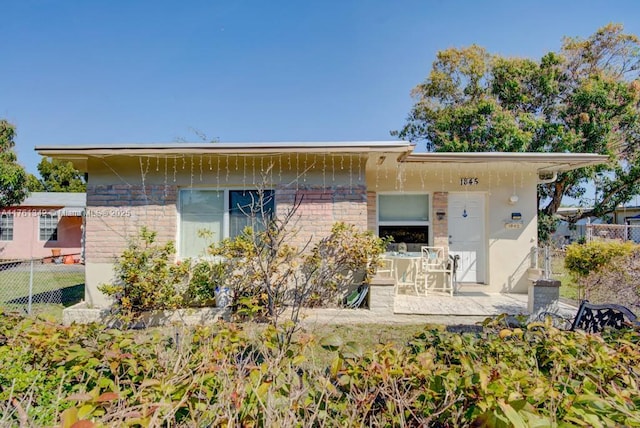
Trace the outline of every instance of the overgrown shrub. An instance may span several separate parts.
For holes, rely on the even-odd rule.
[[[609,266],[610,262],[619,257],[630,255],[637,245],[629,241],[624,242],[615,240],[596,240],[583,244],[574,243],[566,246],[565,266],[574,277],[578,278],[586,276],[593,272],[597,272],[604,267]]]
[[[359,231],[355,226],[340,222],[333,225],[330,235],[322,239],[311,250],[306,251],[290,244],[292,233],[287,220],[283,221],[276,219],[264,230],[256,232],[249,228],[233,239],[227,239],[210,249],[210,254],[225,260],[222,286],[233,290],[232,309],[239,319],[261,319],[276,321],[280,313],[288,306],[295,310],[301,306],[335,306],[350,285],[369,281],[374,272],[377,261],[385,246],[384,241],[369,231]]]
[[[639,270],[640,255],[640,246],[629,241],[597,240],[582,244],[575,243],[566,247],[565,266],[576,282],[579,292],[579,298],[589,300],[593,303],[616,303],[626,306],[631,309],[639,303],[639,286],[640,274]]]
[[[220,287],[223,282],[224,268],[222,261],[215,261],[203,259],[196,262],[191,262],[189,282],[185,294],[184,300],[187,305],[191,307],[195,307],[214,306],[216,290]]]
[[[584,297],[593,303],[617,303],[625,306],[637,314],[640,314],[640,248],[636,247],[630,254],[621,256],[614,258],[603,268],[593,272],[579,279],[579,284],[584,291]]]
[[[230,289],[232,311],[238,319],[267,320],[276,322],[279,314],[288,306],[294,308],[294,319],[300,306],[334,306],[350,285],[369,281],[374,272],[379,256],[384,250],[385,242],[369,231],[360,231],[354,226],[339,222],[333,226],[330,235],[322,239],[311,250],[301,249],[289,244],[293,232],[288,226],[295,210],[283,219],[270,220],[266,229],[257,231],[247,228],[238,236],[209,247],[207,258],[196,261],[187,259],[175,263],[175,247],[173,243],[160,244],[156,242],[156,233],[143,227],[137,239],[132,240],[115,264],[116,281],[101,285],[98,289],[113,299],[120,318],[131,319],[146,311],[152,311],[213,305],[217,288]]]
[[[349,287],[369,282],[375,273],[380,255],[385,251],[387,241],[378,237],[368,230],[360,231],[353,225],[339,222],[333,225],[330,235],[322,239],[304,258],[302,264],[302,272],[309,280],[311,284],[310,291],[304,300],[304,305],[309,307],[324,306],[336,301],[336,297],[341,297],[348,291]]]
[[[105,294],[114,298],[116,307],[121,311],[122,315],[134,315],[146,311],[154,310],[175,309],[184,305],[184,294],[188,285],[190,264],[189,259],[179,264],[174,262],[175,248],[174,243],[170,241],[163,245],[156,243],[157,233],[142,227],[138,237],[130,242],[127,248],[118,259],[114,267],[116,279],[114,283],[100,285],[98,289]]]
[[[486,426],[638,426],[640,422],[640,333],[630,330],[607,330],[599,335],[561,331],[539,322],[506,335],[449,333],[429,328],[415,335],[405,347],[382,344],[366,350],[356,342],[338,337],[318,337],[304,330],[283,348],[279,338],[283,330],[270,325],[256,334],[250,334],[239,325],[223,324],[166,334],[159,330],[141,333],[110,330],[100,325],[62,327],[51,323],[5,315],[0,317],[0,420],[2,426],[69,426],[82,420],[82,426]],[[333,361],[326,365],[313,360],[321,344]]]

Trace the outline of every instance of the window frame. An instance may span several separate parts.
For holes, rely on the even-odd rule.
[[[433,207],[432,194],[431,192],[417,191],[405,191],[401,192],[379,192],[376,196],[376,232],[379,237],[380,235],[380,226],[419,226],[428,228],[427,245],[431,245],[433,233],[432,221],[433,217]],[[427,197],[429,220],[412,220],[390,221],[380,221],[380,196],[389,196],[390,195],[418,195]]]
[[[14,240],[15,217],[13,213],[8,212],[0,213],[0,242],[10,242]],[[5,232],[9,232],[6,234],[10,235],[7,239],[3,238]]]
[[[231,202],[230,198],[231,192],[256,192],[260,189],[254,188],[240,188],[235,186],[222,188],[214,187],[183,187],[178,189],[177,214],[177,233],[175,242],[177,243],[176,247],[176,255],[178,259],[194,258],[195,260],[203,256],[186,256],[182,254],[181,242],[182,232],[182,192],[195,191],[202,191],[221,192],[223,200],[223,210],[221,230],[223,234],[217,242],[230,237],[231,221]],[[273,215],[276,214],[276,188],[263,189],[266,192],[272,192],[273,200]]]
[[[38,234],[39,242],[58,242],[59,238],[59,233],[58,226],[60,218],[56,212],[40,213],[38,219]],[[45,239],[42,238],[43,234],[43,230],[45,231],[51,229],[51,233],[44,233],[49,237]],[[55,239],[50,238],[55,232]],[[55,225],[52,223],[55,217]],[[47,221],[51,222],[51,224],[46,224]],[[45,222],[43,226],[43,221]]]

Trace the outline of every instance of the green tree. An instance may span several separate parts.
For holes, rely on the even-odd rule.
[[[43,157],[37,167],[41,177],[40,184],[43,186],[41,191],[54,192],[86,192],[86,185],[83,174],[73,167],[72,162],[66,162],[55,159],[50,159]]]
[[[484,48],[475,45],[461,49],[453,48],[439,52],[425,81],[414,88],[412,94],[416,100],[403,129],[392,133],[412,141],[425,141],[429,150],[460,152],[469,151],[552,152],[597,153],[609,156],[609,164],[559,174],[556,182],[539,186],[540,218],[548,218],[556,213],[564,196],[576,198],[593,209],[583,211],[569,221],[592,215],[600,216],[614,210],[616,206],[629,200],[640,191],[640,42],[637,36],[624,33],[622,25],[608,24],[586,39],[565,38],[560,52],[549,52],[539,60],[505,57],[488,53]],[[585,198],[586,185],[597,179],[596,200]]]
[[[27,178],[27,183],[26,185],[29,192],[44,192],[44,187],[42,183],[40,181],[35,175],[28,173]]]
[[[15,128],[5,120],[0,120],[0,208],[18,204],[23,201],[27,194],[27,190],[26,186],[27,180],[27,174],[22,166],[17,163],[17,157],[14,150],[14,146]]]

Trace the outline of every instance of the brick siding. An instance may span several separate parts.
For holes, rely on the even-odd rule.
[[[177,227],[177,187],[161,185],[118,185],[87,185],[86,247],[85,256],[87,262],[100,263],[112,263],[126,248],[129,241],[137,236],[141,227],[145,226],[158,233],[158,242],[162,243],[176,239]],[[355,225],[363,230],[367,229],[367,192],[364,186],[323,188],[322,186],[307,186],[296,189],[280,188],[276,190],[276,207],[279,217],[291,206],[296,198],[302,198],[302,202],[296,214],[294,227],[297,231],[290,243],[301,248],[310,238],[313,244],[329,234],[333,223],[340,221]]]
[[[114,262],[126,247],[129,241],[137,236],[141,227],[145,226],[158,233],[158,242],[164,243],[170,240],[175,240],[177,223],[176,202],[177,190],[176,186],[154,185],[136,185],[117,184],[113,185],[87,185],[87,203],[85,231],[85,240],[86,244],[85,257],[87,262],[98,263],[105,263]]]
[[[296,232],[289,243],[302,248],[310,239],[312,244],[329,234],[334,223],[340,221],[355,225],[365,231],[367,227],[367,194],[365,186],[355,186],[351,187],[345,186],[326,187],[318,186],[307,186],[296,189],[282,188],[276,189],[276,208],[278,216],[282,216],[285,212],[291,208],[296,200],[302,200],[295,217],[294,226]]]
[[[433,233],[433,245],[439,247],[444,247],[447,254],[448,252],[449,243],[448,232],[448,192],[433,192],[433,217],[432,221]],[[445,216],[441,221],[437,217],[437,212],[445,212]]]

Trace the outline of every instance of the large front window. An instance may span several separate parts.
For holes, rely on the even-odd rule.
[[[41,214],[39,217],[39,241],[58,241],[58,214]]]
[[[381,237],[393,237],[393,242],[388,249],[395,249],[398,243],[403,243],[408,244],[409,251],[420,251],[419,247],[423,245],[428,245],[429,241],[430,210],[429,199],[429,195],[425,194],[411,194],[403,193],[401,194],[381,194],[378,198],[378,235]]]
[[[197,257],[205,254],[206,247],[213,243],[217,243],[228,237],[232,238],[241,234],[245,227],[250,227],[256,230],[261,230],[274,213],[274,193],[271,189],[260,192],[256,190],[219,190],[197,189],[181,189],[180,194],[180,256],[185,257]]]

